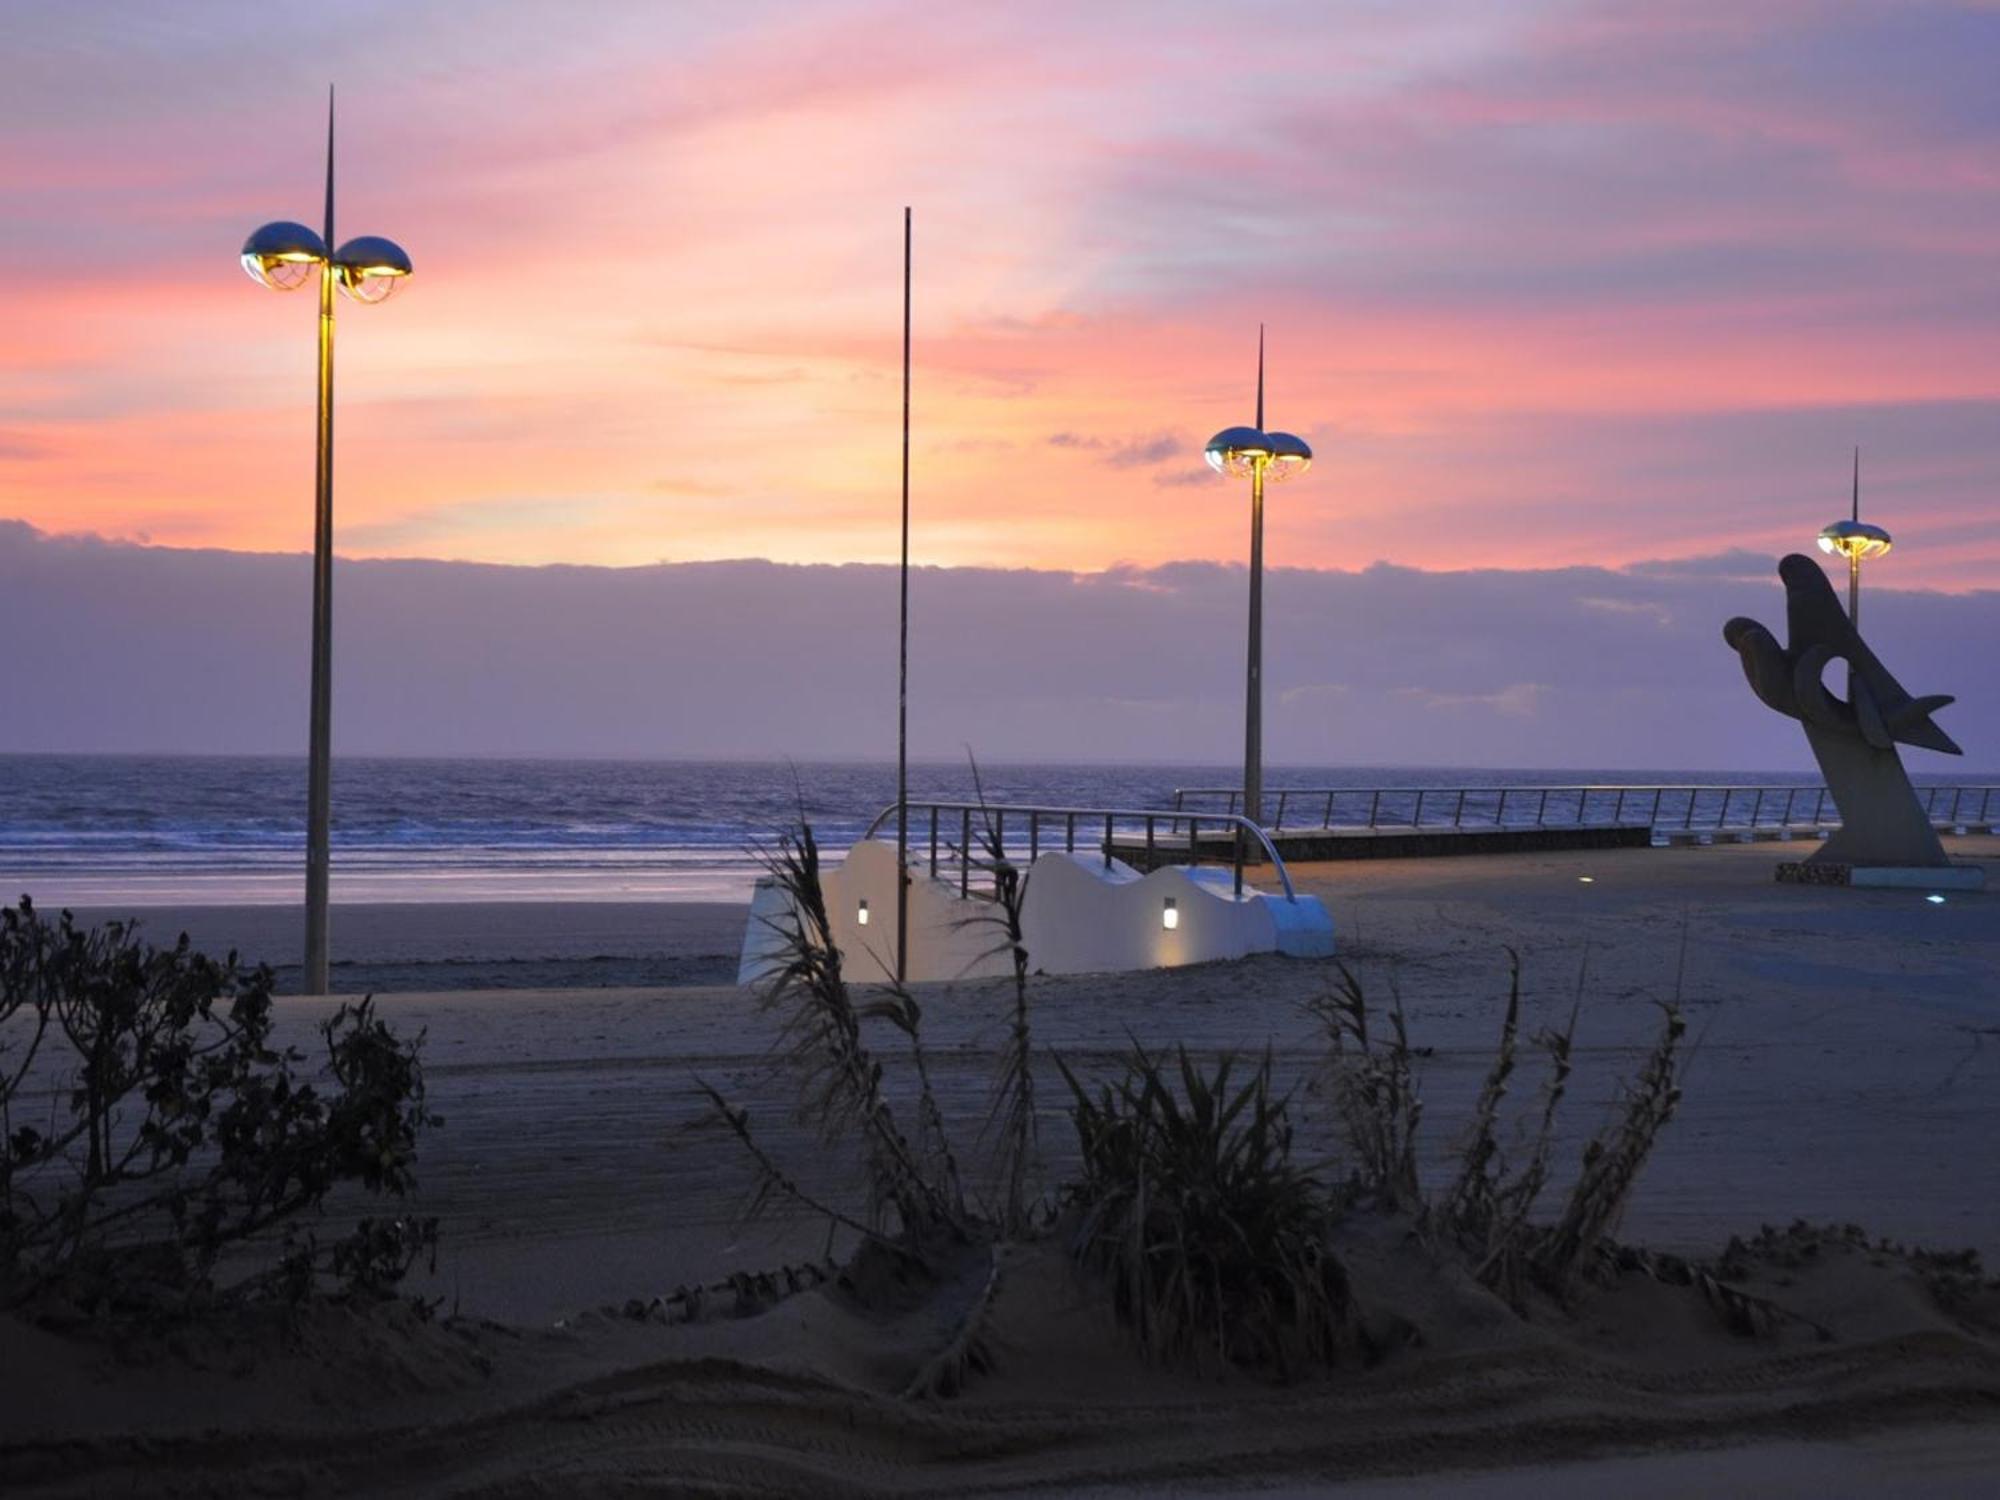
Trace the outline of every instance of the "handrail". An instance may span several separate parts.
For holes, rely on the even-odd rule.
[[[1167,822],[1170,834],[1177,836],[1180,824],[1187,824],[1189,864],[1199,865],[1198,831],[1201,824],[1221,825],[1237,832],[1233,840],[1236,895],[1242,895],[1245,835],[1259,845],[1278,876],[1287,902],[1297,899],[1287,867],[1265,829],[1246,817],[1230,813],[1204,813],[1157,809],[1120,809],[920,800],[907,803],[910,814],[929,812],[928,844],[930,872],[935,878],[940,866],[939,813],[960,813],[960,851],[961,895],[969,890],[973,816],[984,818],[989,830],[1004,843],[1006,819],[1011,815],[1027,817],[1030,861],[1039,853],[1044,820],[1062,819],[1065,852],[1075,854],[1078,820],[1103,821],[1103,858],[1108,869],[1116,824],[1143,824],[1148,852],[1154,849],[1158,823]],[[894,819],[899,808],[893,802],[872,820],[856,842],[872,839],[884,824]]]
[[[1393,787],[1346,786],[1266,789],[1271,830],[1282,831],[1287,808],[1294,803],[1323,804],[1321,827],[1380,825],[1386,799],[1413,799],[1409,826],[1422,826],[1427,799],[1451,800],[1452,814],[1433,826],[1508,826],[1509,798],[1533,798],[1533,818],[1521,815],[1514,826],[1547,826],[1551,796],[1557,799],[1557,812],[1573,797],[1576,817],[1564,825],[1584,824],[1592,797],[1613,798],[1608,821],[1613,825],[1694,828],[1828,826],[1830,793],[1819,784],[1608,784]],[[1928,819],[1940,824],[1987,823],[2000,807],[2000,785],[1942,784],[1916,787]],[[1183,787],[1173,791],[1174,810],[1187,813],[1189,798],[1224,798],[1227,813],[1234,814],[1242,793],[1238,787]],[[1367,798],[1367,815],[1335,824],[1336,801]],[[1743,811],[1740,802],[1748,802],[1748,820],[1732,822],[1729,813]],[[1696,817],[1707,794],[1713,816]],[[1967,816],[1968,799],[1977,797],[1977,811]],[[1774,817],[1765,819],[1767,803]]]

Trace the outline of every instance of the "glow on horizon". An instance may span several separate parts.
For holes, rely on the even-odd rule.
[[[233,252],[257,223],[315,212],[321,91],[340,81],[342,222],[391,225],[425,271],[387,317],[342,322],[337,474],[340,551],[526,563],[681,560],[886,561],[895,555],[901,204],[917,207],[916,559],[1086,569],[1243,554],[1241,495],[1202,464],[1206,435],[1250,418],[1256,322],[1271,324],[1269,420],[1314,446],[1314,474],[1272,500],[1266,541],[1272,566],[1541,567],[1805,546],[1841,500],[1850,445],[1868,450],[1867,508],[1903,538],[1885,585],[2000,587],[2000,308],[1989,274],[2000,222],[2000,122],[1983,59],[2000,49],[2000,12],[1974,5],[1525,5],[1264,4],[1225,18],[1202,6],[968,9],[903,4],[604,6],[550,35],[546,9],[520,0],[481,10],[402,4],[385,47],[366,6],[266,15],[248,32],[236,6],[25,6],[0,81],[17,106],[0,130],[0,263],[19,295],[0,334],[0,513],[51,530],[246,550],[304,550],[311,530],[312,319],[283,317],[245,286]],[[1245,34],[1286,36],[1283,57],[1243,52]]]

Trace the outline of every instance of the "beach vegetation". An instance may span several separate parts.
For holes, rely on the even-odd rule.
[[[777,840],[767,864],[785,896],[777,968],[760,1002],[779,1017],[778,1055],[798,1084],[797,1116],[823,1145],[858,1141],[869,1201],[854,1210],[823,1192],[824,1175],[796,1173],[767,1149],[744,1112],[703,1079],[696,1082],[757,1168],[748,1212],[787,1198],[857,1243],[835,1284],[881,1317],[926,1296],[936,1337],[904,1393],[930,1396],[955,1391],[988,1359],[986,1325],[1011,1256],[1031,1245],[1069,1260],[1146,1357],[1166,1365],[1293,1378],[1354,1356],[1373,1361],[1414,1331],[1395,1306],[1403,1293],[1377,1284],[1392,1242],[1526,1316],[1574,1306],[1587,1286],[1634,1272],[1697,1291],[1738,1332],[1775,1328],[1788,1314],[1736,1288],[1714,1269],[1618,1243],[1617,1231],[1649,1156],[1678,1109],[1686,1027],[1677,1003],[1661,1006],[1661,1025],[1606,1121],[1569,1166],[1558,1126],[1571,1087],[1585,976],[1562,1023],[1531,1032],[1523,1021],[1521,961],[1512,951],[1499,1036],[1462,1137],[1426,1181],[1422,1060],[1396,986],[1384,1010],[1345,964],[1309,1008],[1324,1044],[1304,1087],[1330,1103],[1334,1129],[1321,1150],[1306,1152],[1295,1119],[1296,1092],[1274,1081],[1274,1058],[1150,1048],[1134,1038],[1109,1077],[1087,1078],[1057,1057],[1079,1164],[1062,1183],[1044,1182],[1038,1157],[1030,965],[1022,918],[1029,875],[1010,859],[994,820],[981,820],[974,849],[987,909],[970,915],[1009,959],[1008,1013],[981,1135],[981,1171],[966,1178],[932,1084],[918,999],[898,983],[851,986],[832,933],[814,831],[804,819]],[[873,1041],[883,1023],[899,1036],[910,1062],[893,1100]],[[1509,1101],[1536,1074],[1537,1084],[1517,1119]]]
[[[1224,1055],[1206,1070],[1179,1047],[1171,1059],[1155,1057],[1134,1041],[1119,1078],[1089,1089],[1061,1062],[1082,1159],[1080,1179],[1065,1189],[1071,1252],[1081,1267],[1107,1281],[1116,1317],[1146,1354],[1160,1362],[1221,1369],[1240,1365],[1284,1374],[1333,1359],[1353,1342],[1354,1312],[1346,1271],[1332,1248],[1337,1216],[1332,1197],[1310,1168],[1295,1159],[1289,1095],[1274,1090],[1269,1053],[1239,1076],[1236,1056]]]
[[[776,919],[780,944],[761,1004],[779,1018],[778,1053],[799,1088],[796,1114],[829,1147],[856,1136],[870,1191],[865,1217],[858,1217],[817,1198],[763,1148],[751,1129],[749,1117],[708,1081],[697,1078],[697,1087],[749,1152],[759,1171],[745,1217],[755,1217],[775,1196],[788,1199],[871,1240],[916,1255],[936,1241],[964,1241],[971,1232],[955,1154],[951,1151],[922,1050],[920,1006],[900,985],[858,1001],[846,979],[821,880],[819,847],[810,823],[802,819],[795,828],[781,832],[766,864],[787,899],[786,916]],[[920,1124],[915,1142],[902,1129],[884,1086],[884,1069],[863,1032],[864,1020],[886,1021],[907,1039],[920,1085],[914,1113]]]
[[[992,898],[986,909],[965,920],[988,929],[995,940],[988,954],[1008,957],[1011,995],[1006,1034],[1000,1051],[984,1133],[996,1203],[994,1213],[1002,1234],[1018,1238],[1028,1233],[1035,1206],[1031,1183],[1037,1148],[1036,1106],[1029,988],[1030,956],[1024,929],[1024,914],[1031,872],[1023,871],[1008,854],[998,820],[985,812],[984,789],[976,760],[971,761],[971,772],[982,815],[974,825],[975,850],[960,851],[960,857],[974,861],[990,881]]]
[[[396,1213],[366,1217],[349,1233],[321,1239],[322,1207],[335,1191],[350,1188],[397,1203],[414,1188],[418,1137],[436,1118],[427,1107],[417,1040],[399,1038],[366,1001],[342,1005],[318,1026],[319,1059],[274,1039],[270,970],[194,952],[185,935],[165,949],[142,942],[131,923],[80,928],[67,911],[51,922],[26,897],[0,914],[0,1306],[66,1304],[91,1316],[176,1312],[219,1301],[389,1292],[435,1241],[436,1222]]]
[[[1529,1044],[1546,1059],[1543,1079],[1523,1132],[1503,1129],[1503,1108],[1521,1062],[1521,980],[1519,955],[1510,949],[1509,987],[1499,1038],[1464,1137],[1453,1152],[1451,1178],[1438,1195],[1428,1195],[1420,1178],[1415,1136],[1422,1113],[1412,1048],[1399,997],[1392,1001],[1386,1027],[1371,1038],[1368,1000],[1359,979],[1343,964],[1329,993],[1308,1007],[1325,1028],[1327,1050],[1319,1086],[1332,1096],[1343,1142],[1355,1163],[1347,1188],[1356,1201],[1411,1215],[1433,1247],[1461,1256],[1480,1282],[1524,1313],[1532,1293],[1572,1302],[1585,1280],[1632,1268],[1632,1257],[1614,1238],[1647,1159],[1678,1108],[1685,1020],[1677,1004],[1662,1004],[1660,1028],[1632,1078],[1621,1084],[1611,1120],[1586,1142],[1570,1189],[1552,1218],[1536,1214],[1552,1175],[1558,1115],[1570,1083],[1583,982],[1564,1026],[1535,1033]],[[1524,1135],[1529,1145],[1512,1161],[1501,1143],[1510,1134]]]

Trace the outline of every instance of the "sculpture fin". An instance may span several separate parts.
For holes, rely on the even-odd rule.
[[[1939,694],[1914,698],[1890,715],[1889,720],[1892,726],[1900,726],[1931,714],[1956,701],[1954,695]]]
[[[1931,714],[1955,701],[1953,695],[1929,695],[1904,703],[1886,717],[1887,726],[1894,738],[1905,743],[1950,754],[1963,754],[1962,749],[1951,737],[1930,719]]]
[[[1879,750],[1892,750],[1894,740],[1884,720],[1880,709],[1864,675],[1857,672],[1851,684],[1851,697],[1858,727],[1865,742]]]

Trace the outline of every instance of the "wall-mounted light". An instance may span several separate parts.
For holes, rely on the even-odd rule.
[[[1170,931],[1177,929],[1179,916],[1176,897],[1169,896],[1164,898],[1162,912],[1162,928]]]
[[[861,926],[868,926],[870,919],[869,904],[867,898],[863,898],[858,901],[857,914],[857,924]]]

